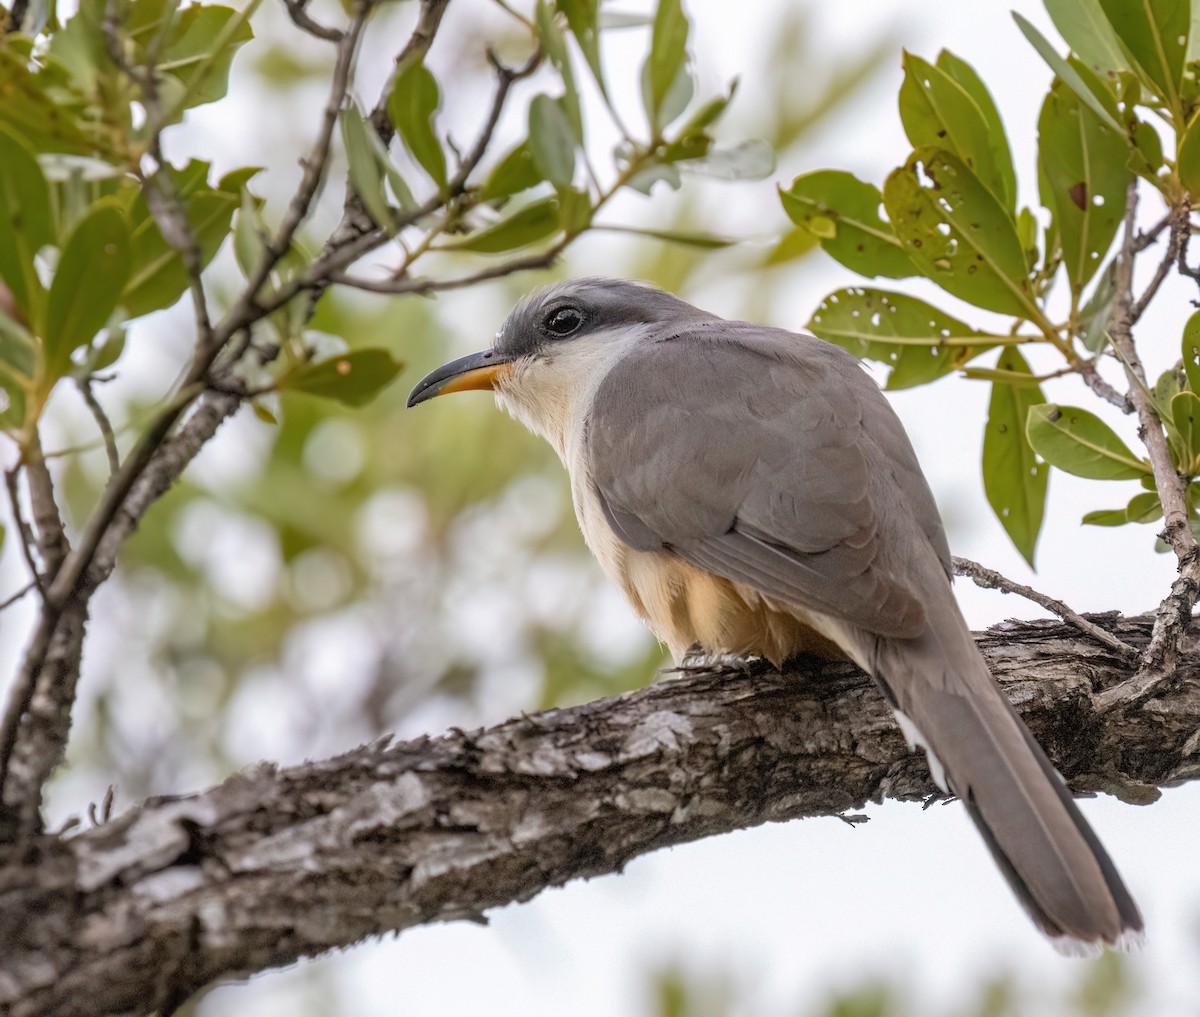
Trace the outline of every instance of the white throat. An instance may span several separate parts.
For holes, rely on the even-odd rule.
[[[495,391],[497,403],[534,433],[544,438],[555,448],[567,469],[573,472],[575,458],[581,451],[581,440],[591,404],[600,385],[609,372],[631,348],[639,344],[649,330],[649,326],[638,325],[595,333],[575,339],[562,340],[563,346],[548,357],[516,362],[510,374],[497,384]]]

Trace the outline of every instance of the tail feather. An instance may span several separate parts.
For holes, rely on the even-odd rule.
[[[897,706],[921,735],[921,741],[943,770],[950,789],[962,799],[1002,873],[1036,925],[1051,938],[1087,944],[1121,945],[1143,930],[1142,917],[1109,856],[1081,814],[1068,789],[993,680],[953,602],[926,634],[915,640],[882,640],[875,647],[876,674]]]

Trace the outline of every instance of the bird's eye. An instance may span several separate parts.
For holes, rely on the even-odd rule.
[[[579,310],[573,307],[564,307],[551,312],[545,320],[545,328],[552,335],[558,337],[567,337],[579,329],[583,322],[583,315]]]

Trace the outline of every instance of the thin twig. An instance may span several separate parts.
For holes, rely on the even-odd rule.
[[[1187,211],[1180,208],[1172,208],[1168,216],[1171,226],[1168,236],[1168,245],[1151,281],[1132,309],[1130,324],[1135,324],[1141,317],[1155,296],[1170,270],[1177,262],[1182,243],[1183,230],[1188,228]]]
[[[541,253],[501,263],[468,275],[445,279],[407,278],[392,280],[372,280],[338,273],[332,276],[330,282],[370,292],[389,294],[415,294],[422,295],[459,289],[524,271],[543,269],[551,265],[574,238],[568,234]]]
[[[1044,608],[1119,655],[1123,659],[1132,663],[1140,657],[1140,651],[1089,620],[1071,608],[1062,601],[1039,592],[1028,586],[1014,581],[991,569],[987,568],[972,560],[956,556],[952,560],[955,574],[969,578],[980,587],[1018,595]]]
[[[52,581],[59,571],[70,550],[65,527],[56,499],[52,477],[42,452],[39,434],[35,426],[30,431],[22,451],[29,491],[32,520],[45,578]]]
[[[37,582],[32,580],[16,592],[0,602],[0,612],[11,606],[23,598],[32,591],[38,588]]]
[[[113,427],[104,409],[92,389],[90,378],[82,377],[76,377],[76,383],[77,387],[84,401],[96,422],[101,433],[111,475],[116,473],[120,468],[120,459]]]
[[[13,519],[17,530],[22,552],[31,575],[31,580],[44,597],[45,593],[40,566],[34,556],[34,549],[37,545],[36,537],[31,526],[25,517],[20,498],[18,475],[20,466],[5,471],[5,478]]]
[[[1095,359],[1090,359],[1077,362],[1075,368],[1086,385],[1097,395],[1126,414],[1133,414],[1135,407],[1128,395],[1119,392],[1099,374]]]
[[[1135,253],[1139,253],[1154,243],[1162,232],[1171,223],[1171,213],[1167,212],[1154,226],[1138,235],[1133,243],[1133,249]]]
[[[322,40],[336,43],[340,43],[345,33],[338,29],[328,27],[319,23],[308,14],[307,9],[309,0],[282,0],[292,22],[304,32]]]

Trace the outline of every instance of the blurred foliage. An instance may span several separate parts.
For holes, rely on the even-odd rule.
[[[1082,966],[1073,985],[1055,994],[1030,987],[1027,979],[1015,974],[1003,974],[980,982],[967,1002],[938,1008],[916,1002],[911,991],[888,981],[866,977],[854,989],[833,991],[824,999],[787,1012],[803,1017],[1002,1017],[1129,1017],[1145,1011],[1148,987],[1136,975],[1128,955],[1108,952]],[[650,992],[653,1002],[648,1011],[655,1017],[752,1017],[763,1012],[747,1005],[745,989],[732,978],[709,972],[699,975],[684,968],[669,968],[652,977]]]
[[[974,327],[915,297],[887,290],[849,286],[827,296],[808,324],[815,333],[888,368],[888,389],[926,384],[955,371],[992,384],[992,399],[981,464],[988,501],[1018,550],[1032,566],[1044,515],[1049,467],[1091,479],[1141,479],[1148,488],[1125,508],[1090,512],[1083,523],[1108,526],[1156,521],[1163,514],[1148,464],[1128,449],[1107,423],[1088,411],[1047,402],[1038,385],[1071,373],[1094,374],[1097,362],[1122,363],[1109,329],[1114,315],[1132,313],[1115,301],[1115,255],[1105,264],[1126,212],[1130,185],[1157,196],[1187,233],[1200,182],[1200,50],[1188,3],[1160,0],[1130,5],[1120,0],[1047,0],[1047,9],[1071,51],[1066,57],[1026,19],[1014,12],[1018,26],[1055,74],[1037,121],[1040,212],[1017,204],[1016,172],[1003,122],[989,89],[967,61],[945,49],[931,62],[907,53],[897,105],[912,151],[878,188],[843,171],[820,170],[799,176],[781,194],[784,209],[800,229],[846,267],[870,279],[923,277],[974,309],[1010,319],[992,327]],[[1190,482],[1200,463],[1200,398],[1190,377],[1176,368],[1161,376],[1152,397],[1167,432],[1174,467]],[[1061,354],[1062,367],[1037,378],[1015,347],[1041,345]],[[1195,363],[1197,347],[1192,329],[1183,330],[1181,364]],[[1193,528],[1200,532],[1199,486],[1187,492]],[[993,368],[968,366],[998,346],[1002,348]]]

